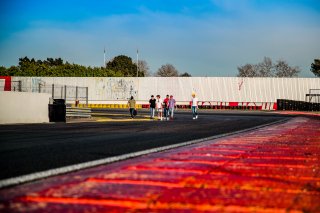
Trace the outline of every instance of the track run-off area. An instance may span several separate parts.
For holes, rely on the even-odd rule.
[[[262,112],[234,111],[200,111],[198,120],[193,120],[190,111],[178,111],[173,121],[160,121],[148,119],[148,111],[141,111],[135,119],[130,119],[127,110],[95,110],[91,120],[70,120],[66,123],[35,124],[29,125],[0,125],[1,142],[0,151],[0,162],[1,170],[0,183],[22,177],[47,171],[59,171],[53,177],[45,176],[36,178],[31,182],[12,186],[4,184],[0,192],[0,211],[19,212],[182,212],[190,211],[211,212],[320,212],[320,122],[319,117]],[[70,168],[64,172],[59,168]],[[75,165],[86,165],[79,168]],[[89,162],[97,162],[90,166]],[[74,170],[70,169],[73,164]]]

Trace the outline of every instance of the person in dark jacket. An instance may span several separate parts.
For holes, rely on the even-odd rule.
[[[149,100],[150,108],[150,119],[154,119],[155,110],[156,104],[156,98],[155,100],[154,95],[151,95],[151,99]]]

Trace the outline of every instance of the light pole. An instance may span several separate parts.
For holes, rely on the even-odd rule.
[[[105,50],[105,46],[104,48],[104,67],[106,67],[105,52],[106,54]]]
[[[139,65],[138,52],[138,48],[137,50],[137,76],[138,78]]]

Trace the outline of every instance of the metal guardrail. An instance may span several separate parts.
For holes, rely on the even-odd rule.
[[[320,103],[320,89],[309,89],[309,93],[307,94],[306,95],[306,99],[305,97],[306,101],[307,101],[311,103],[311,102],[316,103]]]
[[[91,108],[84,108],[70,107],[66,107],[66,117],[72,117],[87,118],[91,118]]]

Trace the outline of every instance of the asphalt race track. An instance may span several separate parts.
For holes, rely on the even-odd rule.
[[[283,120],[289,116],[262,112],[200,112],[199,120],[192,120],[191,112],[177,112],[175,120],[171,121],[157,121],[147,119],[148,112],[140,112],[137,118],[133,120],[129,119],[127,110],[97,110],[94,112],[95,118],[89,121],[78,120],[67,123],[34,124],[20,125],[0,125],[1,142],[0,143],[0,180],[66,166],[124,154],[177,143],[231,132],[273,122]]]

